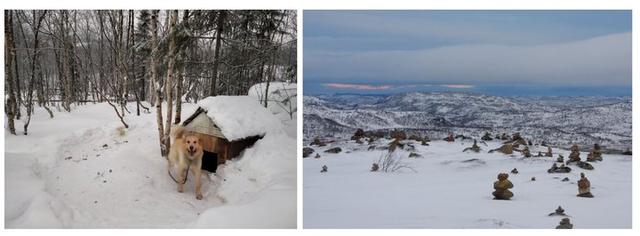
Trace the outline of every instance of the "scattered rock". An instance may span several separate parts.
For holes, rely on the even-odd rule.
[[[564,157],[562,155],[558,155],[560,156],[555,160],[557,161],[555,162],[564,163]]]
[[[313,139],[315,140],[309,145],[313,145],[311,146],[315,145],[320,147],[325,146],[326,146],[326,143],[322,141],[317,137]]]
[[[353,136],[352,135],[351,140],[359,140],[364,137],[365,137],[365,133],[364,130],[363,130],[359,128],[360,129],[357,129]]]
[[[319,172],[324,173],[328,171],[328,167],[325,165],[323,165],[322,168],[323,169]]]
[[[374,145],[370,145],[367,150],[370,151],[375,150],[376,146]]]
[[[502,152],[500,153],[507,154],[512,154],[513,152],[513,145],[511,144],[505,144],[499,148],[495,149],[489,151],[489,153],[493,153],[495,151]]]
[[[420,142],[424,141],[424,139],[418,135],[417,134],[413,134],[409,136],[408,139],[410,140],[414,140],[418,142]]]
[[[581,168],[584,169],[588,170],[592,170],[595,168],[592,165],[586,162],[579,161],[576,165]]]
[[[324,152],[329,153],[336,153],[336,154],[341,152],[343,150],[339,147],[334,147],[336,148],[332,148],[324,151]]]
[[[108,148],[108,144],[104,144],[103,146],[102,144],[102,148]]]
[[[303,158],[309,157],[315,150],[309,147],[304,147],[303,150]]]
[[[531,181],[536,181],[536,179],[537,178],[533,177],[532,176]]]
[[[514,174],[518,174],[519,173],[517,169],[518,168],[515,168],[511,170],[511,173]]]
[[[571,170],[572,169],[568,167],[563,164],[559,167],[558,167],[556,163],[553,163],[552,167],[546,172],[551,173],[569,173]]]
[[[471,158],[473,159],[469,159],[461,161],[463,163],[472,163],[470,162],[481,164],[486,164],[486,162],[482,160],[475,158]]]
[[[564,182],[568,182],[570,179],[567,177],[564,178],[560,181]]]
[[[316,153],[316,156],[313,158],[317,158],[316,159],[321,157],[319,153]]]
[[[72,159],[72,156],[67,156],[69,157],[65,157],[64,160],[68,160]]]
[[[476,153],[480,152],[481,148],[477,145],[477,141],[475,139],[474,142],[472,146],[464,149],[463,148],[463,152],[470,151],[476,152]]]
[[[399,131],[393,130],[395,131],[391,131],[390,136],[393,139],[399,140],[403,140],[407,139],[407,136],[405,132],[403,131]]]
[[[411,152],[409,155],[409,158],[419,158],[424,157],[420,154],[415,152]]]
[[[375,172],[379,170],[379,165],[377,163],[373,163],[371,168],[370,171]]]

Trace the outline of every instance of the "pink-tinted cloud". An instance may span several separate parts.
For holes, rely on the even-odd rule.
[[[442,86],[447,88],[464,89],[468,89],[476,87],[474,85],[460,84],[444,84],[440,86]]]
[[[337,83],[325,83],[324,86],[336,89],[346,89],[367,90],[385,90],[390,89],[393,87],[389,85],[378,85],[358,84]]]

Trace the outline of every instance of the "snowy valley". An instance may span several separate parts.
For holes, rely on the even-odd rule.
[[[386,131],[396,129],[427,136],[433,139],[442,139],[450,132],[478,138],[487,131],[493,134],[520,132],[525,138],[567,148],[574,142],[584,147],[599,143],[609,152],[619,153],[631,148],[631,97],[505,97],[465,93],[420,93],[416,92],[386,96],[358,95],[325,95],[304,97],[304,138],[307,143],[316,137],[348,138],[358,127],[367,131],[381,130]]]

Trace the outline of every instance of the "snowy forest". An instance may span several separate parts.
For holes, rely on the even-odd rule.
[[[15,120],[23,120],[22,132],[27,136],[34,106],[43,107],[53,119],[52,109],[69,112],[75,107],[88,103],[107,102],[113,109],[115,119],[119,119],[124,127],[128,127],[124,117],[156,109],[160,140],[167,134],[172,123],[178,124],[181,120],[181,103],[186,102],[195,102],[207,96],[226,95],[246,95],[250,87],[257,83],[269,83],[275,81],[296,82],[296,12],[288,10],[50,10],[5,10],[5,108],[10,134],[16,134]],[[136,102],[135,110],[126,108],[127,102]],[[164,118],[161,105],[163,101],[167,104]]]
[[[296,10],[6,10],[5,15],[5,173],[15,181],[7,181],[5,225],[9,228],[296,228],[296,209],[297,15]],[[242,152],[227,155],[209,146],[206,158],[203,142],[215,139],[199,132],[199,159],[190,163],[210,163],[203,168],[178,169],[172,150],[185,150],[187,141],[176,131],[198,115],[199,124],[212,124],[220,130],[225,149],[232,138],[229,130],[249,136],[260,136],[249,146],[243,146]],[[174,178],[180,169],[184,175],[181,183]],[[195,137],[195,130],[189,130],[190,139]]]

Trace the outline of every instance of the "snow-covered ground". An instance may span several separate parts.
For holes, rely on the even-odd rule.
[[[406,169],[392,173],[370,172],[372,163],[377,162],[384,150],[367,151],[369,144],[357,144],[353,141],[339,141],[323,147],[311,146],[316,151],[303,161],[304,187],[304,228],[541,228],[548,229],[555,228],[562,217],[547,215],[560,205],[566,210],[575,228],[632,228],[632,160],[631,156],[603,154],[604,162],[592,163],[594,170],[584,170],[573,165],[570,174],[550,174],[546,172],[560,153],[568,158],[569,150],[554,149],[554,157],[535,157],[524,159],[519,152],[512,155],[486,152],[500,146],[499,142],[480,143],[481,153],[461,152],[465,148],[471,146],[471,142],[455,142],[433,141],[428,147],[414,141],[416,152],[422,154],[423,158],[407,158],[409,152],[400,149],[399,155],[404,156],[403,162],[416,171]],[[492,200],[493,184],[500,172],[508,172],[510,181],[514,184],[512,201]],[[576,197],[579,173],[583,171],[591,182],[594,199]],[[343,152],[336,154],[323,152],[333,147],[341,147]],[[547,151],[545,147],[536,147],[531,150],[534,155],[541,151]],[[379,140],[375,145],[382,146],[391,140]],[[320,173],[322,165],[328,166],[328,172]],[[519,174],[510,174],[512,168],[518,168]],[[585,161],[587,153],[583,152],[580,157]],[[568,182],[560,181],[566,177],[570,178]],[[317,152],[321,158],[314,158]],[[533,176],[537,181],[530,181]]]
[[[126,119],[131,128],[120,132],[121,125],[110,106],[105,103],[74,107],[71,113],[55,112],[55,119],[49,119],[46,111],[37,108],[27,135],[12,136],[5,128],[5,227],[10,228],[181,228],[185,227],[208,228],[296,228],[296,156],[295,121],[283,120],[284,130],[267,134],[240,157],[229,162],[210,180],[203,177],[204,200],[196,200],[192,175],[190,176],[183,193],[177,193],[175,184],[167,174],[165,158],[161,157],[158,143],[155,111],[139,116],[128,114]],[[194,104],[184,104],[182,118],[186,118],[197,108]],[[23,121],[16,121],[16,128],[21,131]],[[129,104],[129,110],[135,111],[135,104]]]

